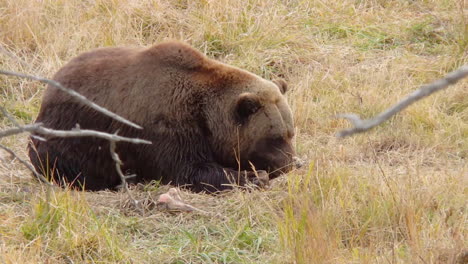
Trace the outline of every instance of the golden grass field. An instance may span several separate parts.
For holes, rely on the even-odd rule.
[[[0,263],[468,263],[468,188],[468,84],[467,80],[418,102],[379,127],[367,133],[343,139],[336,138],[334,133],[349,126],[349,122],[334,118],[335,114],[353,112],[367,118],[377,114],[423,84],[431,82],[468,62],[468,3],[463,0],[350,0],[335,1],[315,0],[206,0],[200,1],[176,0],[132,1],[128,0],[0,0],[0,69],[50,77],[72,57],[96,47],[111,46],[147,46],[170,38],[186,41],[212,58],[249,70],[265,78],[283,77],[291,89],[288,99],[293,110],[297,129],[296,146],[299,155],[307,161],[304,167],[274,181],[269,190],[234,191],[218,196],[181,192],[184,200],[210,214],[162,212],[150,206],[152,200],[169,187],[156,184],[133,187],[132,192],[138,200],[149,202],[144,215],[130,209],[127,195],[122,192],[79,192],[56,189],[48,190],[32,179],[30,172],[4,152],[0,152]],[[0,75],[0,102],[22,125],[33,122],[38,111],[45,84]],[[27,134],[0,139],[0,143],[14,149],[20,157],[26,159]],[[4,116],[0,116],[0,130],[14,126]]]

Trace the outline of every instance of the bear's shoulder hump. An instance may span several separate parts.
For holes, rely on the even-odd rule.
[[[169,41],[151,46],[146,51],[152,58],[167,66],[176,67],[183,69],[191,70],[199,68],[203,66],[207,63],[207,58],[200,52],[188,45],[182,42],[176,41]]]

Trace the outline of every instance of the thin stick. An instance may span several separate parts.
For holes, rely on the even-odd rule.
[[[37,179],[41,182],[49,186],[53,186],[44,176],[36,172],[36,170],[27,162],[23,160],[18,156],[17,156],[15,152],[7,147],[1,144],[0,143],[0,148],[1,148],[6,151],[12,156],[15,158],[32,172]]]
[[[144,213],[143,209],[140,206],[139,202],[135,199],[134,198],[128,186],[126,179],[134,176],[135,175],[129,176],[125,176],[122,171],[121,168],[122,162],[119,157],[115,150],[116,148],[116,141],[112,140],[110,140],[110,151],[113,161],[114,159],[116,170],[122,182],[121,184],[125,191],[136,208],[142,213]],[[113,135],[117,136],[117,133]]]
[[[344,137],[352,135],[356,133],[362,133],[384,122],[397,113],[401,111],[413,103],[437,91],[444,89],[450,85],[454,84],[468,75],[468,65],[466,65],[450,73],[443,78],[432,83],[424,86],[412,93],[392,107],[388,109],[371,119],[361,120],[359,116],[355,114],[341,114],[336,117],[340,118],[344,118],[350,121],[355,126],[352,128],[343,130],[337,133],[337,137]]]
[[[142,129],[142,127],[108,110],[107,109],[96,104],[91,101],[84,96],[71,89],[65,87],[56,81],[37,76],[29,75],[10,71],[2,70],[0,68],[0,74],[30,79],[45,83],[55,87],[67,93],[81,103],[90,107],[116,120],[133,127],[138,129]]]
[[[151,144],[151,142],[146,140],[135,138],[130,138],[93,130],[82,129],[76,128],[70,131],[64,130],[56,130],[48,128],[43,127],[41,123],[36,123],[34,124],[26,125],[15,128],[7,129],[9,130],[0,131],[0,138],[17,134],[24,132],[36,133],[39,134],[52,137],[59,137],[63,138],[68,137],[96,137],[108,140],[108,141],[123,142],[127,142],[137,144]]]
[[[113,161],[114,160],[117,172],[122,181],[123,187],[136,208],[140,210],[141,213],[145,213],[140,206],[138,201],[134,199],[128,187],[126,179],[136,176],[125,176],[122,172],[121,168],[122,162],[115,150],[116,146],[116,142],[127,142],[137,144],[151,144],[151,142],[146,140],[135,138],[122,137],[115,134],[110,134],[103,132],[93,130],[81,129],[78,126],[70,131],[66,130],[56,130],[44,127],[42,123],[31,124],[22,126],[2,107],[0,107],[0,111],[17,127],[1,131],[0,132],[0,138],[26,132],[32,133],[32,137],[38,137],[33,134],[34,133],[46,136],[50,138],[58,137],[62,138],[71,137],[95,137],[104,139],[109,141],[110,145],[110,150]],[[123,123],[139,129],[143,128],[130,121],[92,102],[82,95],[70,89],[66,88],[59,83],[55,81],[31,75],[2,70],[0,70],[0,74],[3,74],[22,78],[26,78],[46,83],[59,89],[67,93],[80,102],[114,119]],[[4,149],[9,153],[15,157],[29,169],[30,169],[37,178],[49,186],[54,186],[43,177],[43,176],[36,172],[32,166],[18,157],[13,151],[4,146],[0,145],[0,147]]]

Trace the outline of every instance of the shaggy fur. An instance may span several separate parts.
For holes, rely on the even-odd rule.
[[[128,174],[137,174],[136,181],[160,180],[164,183],[187,186],[194,191],[214,191],[228,189],[232,183],[242,185],[255,179],[251,164],[258,170],[267,170],[272,178],[290,170],[294,153],[291,142],[294,135],[292,114],[283,94],[288,89],[284,81],[268,81],[246,71],[209,59],[186,44],[175,42],[167,42],[144,49],[120,48],[104,48],[85,53],[75,58],[56,73],[54,79],[67,87],[75,90],[94,102],[142,126],[143,130],[135,129],[105,116],[77,102],[69,96],[52,86],[47,87],[37,121],[50,128],[68,130],[78,125],[83,129],[91,129],[150,140],[152,145],[137,145],[126,143],[117,143],[117,150],[123,162],[123,171]],[[86,138],[51,138],[44,142],[32,138],[29,147],[29,156],[36,169],[60,183],[67,184],[89,190],[112,189],[121,183],[109,151],[109,143],[103,140],[90,137]]]

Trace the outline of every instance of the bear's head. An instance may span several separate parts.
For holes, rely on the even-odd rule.
[[[292,142],[294,135],[294,124],[291,110],[284,95],[287,91],[287,84],[282,80],[269,81],[251,73],[240,69],[222,64],[222,70],[216,74],[211,76],[211,85],[218,87],[213,92],[212,96],[217,99],[207,103],[207,123],[212,133],[211,147],[215,150],[214,154],[219,163],[227,167],[238,168],[242,170],[264,170],[268,172],[271,179],[289,171],[295,166],[294,158],[295,154]]]
[[[285,82],[281,80],[272,83],[265,80],[261,80],[257,83],[253,84],[258,90],[252,89],[252,92],[244,92],[239,95],[233,113],[237,125],[238,123],[240,159],[243,170],[253,166],[258,170],[266,170],[269,174],[271,179],[289,171],[293,168],[295,152],[292,144],[292,140],[294,136],[294,127],[292,113],[290,108],[283,94],[288,90]]]
[[[175,70],[171,76],[177,76],[174,86],[190,87],[191,92],[187,96],[204,112],[198,117],[201,128],[204,132],[206,139],[205,144],[209,144],[215,161],[224,167],[245,170],[264,170],[269,172],[270,178],[274,178],[283,173],[290,171],[295,165],[295,153],[292,143],[294,135],[294,127],[292,113],[284,95],[287,91],[287,84],[282,80],[270,81],[262,78],[250,72],[208,58],[200,52],[187,45],[176,42],[169,42],[156,46],[150,50],[164,65]]]

